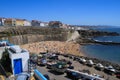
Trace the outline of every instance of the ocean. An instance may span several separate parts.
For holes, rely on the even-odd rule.
[[[120,64],[120,45],[103,45],[97,44],[94,44],[90,45],[86,45],[82,46],[83,53],[84,53],[89,56],[92,57],[98,58],[104,60],[119,64]],[[120,42],[120,36],[108,36],[110,37],[106,36],[103,36],[99,37],[95,37],[94,39],[102,41],[107,41]],[[96,29],[102,31],[116,32],[120,33],[120,28],[106,28],[98,29],[100,28]]]

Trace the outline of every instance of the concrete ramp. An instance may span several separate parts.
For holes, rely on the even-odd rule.
[[[78,37],[79,38],[80,35],[79,35],[78,31],[74,31],[72,34],[72,35],[67,41],[67,42],[71,41],[75,41]]]

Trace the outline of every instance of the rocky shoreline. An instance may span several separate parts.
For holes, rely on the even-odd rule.
[[[83,57],[87,60],[91,60],[96,63],[100,63],[104,65],[105,66],[109,66],[110,65],[114,67],[115,69],[120,70],[120,65],[115,63],[110,62],[105,60],[102,60],[97,58],[93,58],[86,56],[87,57]]]

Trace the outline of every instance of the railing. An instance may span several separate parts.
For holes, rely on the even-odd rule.
[[[44,74],[40,73],[36,68],[34,71],[35,75],[35,79],[36,78],[39,80],[48,80],[42,75]]]

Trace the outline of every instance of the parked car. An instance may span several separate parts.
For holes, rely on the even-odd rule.
[[[23,72],[23,73],[18,74],[16,78],[16,80],[29,80],[30,75],[27,73]]]

